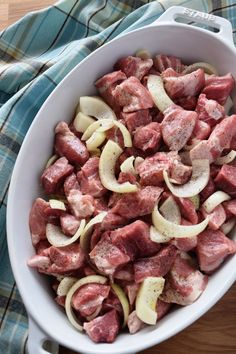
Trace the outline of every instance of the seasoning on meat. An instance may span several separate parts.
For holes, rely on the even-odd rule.
[[[110,236],[112,244],[117,247],[132,260],[136,258],[142,257],[155,254],[160,248],[160,245],[152,241],[151,241],[150,237],[149,228],[147,224],[140,220],[138,220],[128,225],[111,232]]]
[[[154,276],[155,277],[161,277],[166,275],[169,271],[175,259],[177,252],[176,247],[173,245],[168,245],[170,246],[165,247],[158,252],[155,256],[149,258],[145,258],[134,261],[135,282],[139,283],[143,281],[146,277]]]
[[[121,118],[124,119],[126,125],[131,134],[132,133],[136,130],[134,129],[136,129],[141,126],[145,126],[150,123],[151,123],[152,119],[148,109],[142,109],[134,112],[128,113],[121,112],[120,115]]]
[[[88,160],[77,174],[77,177],[79,181],[80,187],[81,192],[84,194],[89,194],[92,196],[97,198],[103,196],[107,191],[103,186],[100,180],[98,170],[99,162],[99,158],[97,157],[92,157],[88,159]]]
[[[192,259],[187,253],[181,252],[176,258],[172,267],[170,271],[166,277],[165,287],[163,292],[160,297],[161,300],[170,303],[175,303],[181,305],[189,305],[196,301],[205,289],[208,281],[208,276],[204,275],[196,268]]]
[[[169,96],[173,99],[190,96],[196,96],[201,90],[204,87],[205,83],[205,75],[203,69],[197,69],[197,70],[191,73],[185,75],[164,77],[164,85],[167,92]]]
[[[133,218],[151,213],[157,201],[163,190],[162,188],[156,187],[148,186],[144,187],[137,192],[124,194],[118,199],[112,209],[112,212],[124,217],[129,218]]]
[[[127,77],[133,76],[135,77],[141,81],[144,76],[148,74],[149,71],[153,64],[153,60],[151,59],[144,59],[144,60],[138,57],[137,57],[130,56],[119,59],[118,61],[115,65],[114,67],[116,70],[120,70],[125,73]]]
[[[164,111],[164,118],[161,124],[161,130],[163,139],[165,143],[166,143],[170,150],[174,151],[178,151],[182,149],[190,138],[192,134],[197,121],[197,113],[192,111],[185,111],[180,107],[176,106],[172,106]]]
[[[134,134],[133,145],[137,148],[143,151],[146,151],[155,152],[159,149],[160,145],[161,137],[161,133],[160,124],[156,122],[153,122],[149,124],[142,127],[137,128]]]
[[[123,106],[123,112],[131,112],[135,111],[149,108],[153,107],[153,102],[151,97],[148,91],[140,82],[136,77],[130,77],[121,83],[122,84],[117,85],[113,92],[113,97],[122,108]]]

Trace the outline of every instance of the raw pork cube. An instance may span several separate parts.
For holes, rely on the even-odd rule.
[[[99,158],[97,157],[92,157],[86,162],[78,173],[77,175],[80,185],[81,192],[84,194],[88,194],[92,196],[97,198],[102,196],[106,193],[106,189],[103,186],[100,180],[98,169],[99,167]]]
[[[216,177],[215,180],[216,186],[220,189],[234,197],[236,196],[236,167],[234,166],[227,165],[223,165],[220,171]]]
[[[117,85],[113,92],[114,98],[118,103],[119,105],[123,107],[123,112],[131,112],[139,110],[153,107],[153,102],[149,92],[140,82],[136,77],[129,77],[129,78],[121,83],[122,84]]]
[[[235,241],[231,240],[224,235],[224,233],[219,230],[214,231],[212,230],[207,230],[198,235],[198,242],[196,251],[197,253],[199,265],[201,270],[207,273],[210,273],[217,269],[227,256],[236,252],[236,245]]]
[[[44,189],[46,193],[51,194],[56,192],[56,191],[61,185],[65,178],[73,172],[74,168],[73,166],[69,164],[67,159],[64,157],[60,157],[56,162],[45,169],[41,177],[41,181]]]
[[[181,305],[189,305],[196,301],[205,289],[208,281],[208,277],[197,270],[192,259],[187,253],[181,252],[176,258],[172,267],[166,278],[164,290],[160,297],[162,301],[170,303],[175,303]]]
[[[123,252],[132,260],[138,257],[142,257],[142,256],[155,254],[160,248],[160,245],[152,241],[151,242],[149,231],[149,226],[142,221],[138,220],[128,225],[111,232],[111,236],[112,244],[119,248]]]
[[[102,302],[103,304],[104,299],[108,297],[110,289],[110,286],[100,284],[90,283],[92,284],[87,284],[78,289],[74,294],[72,298],[72,305],[75,310],[79,312],[82,317],[92,316],[91,315],[98,309],[102,307]]]
[[[89,322],[84,323],[83,327],[88,335],[94,342],[99,343],[99,342],[110,343],[114,342],[115,339],[118,333],[120,325],[117,313],[115,310],[110,310],[112,311],[108,312],[102,316],[100,316]]]
[[[56,136],[55,134],[55,150],[59,156],[63,156],[67,158],[69,162],[75,164],[82,165],[86,162],[89,157],[89,154],[85,146],[75,134],[69,129],[68,125],[64,122],[59,122],[55,129]]]
[[[148,74],[149,71],[153,64],[153,60],[151,59],[144,59],[144,60],[138,57],[128,56],[129,57],[122,58],[116,63],[114,67],[116,70],[120,70],[124,72],[125,73],[127,77],[133,76],[140,80],[141,81],[144,76]]]
[[[234,79],[230,73],[226,74],[228,75],[222,76],[218,76],[212,75],[207,77],[205,82],[205,86],[203,90],[202,89],[202,93],[204,93],[208,99],[213,99],[220,103],[222,105],[224,105],[233,88],[235,84],[235,83]]]
[[[154,276],[155,277],[161,277],[166,275],[169,271],[175,259],[177,253],[177,249],[174,245],[170,245],[160,250],[158,254],[152,257],[148,258],[140,259],[134,262],[135,282],[139,283],[143,281],[146,277]]]

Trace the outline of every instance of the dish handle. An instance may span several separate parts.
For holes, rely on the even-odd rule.
[[[170,23],[177,22],[177,19],[180,18],[190,20],[195,23],[201,24],[220,30],[217,32],[213,32],[211,31],[213,35],[220,37],[225,41],[234,46],[232,27],[231,23],[225,18],[206,13],[198,11],[193,9],[187,8],[180,6],[172,6],[165,11],[158,19],[151,24],[151,26],[161,22],[166,22]]]
[[[28,341],[27,346],[28,354],[47,354],[51,353],[52,354],[58,354],[59,352],[59,345],[51,340],[39,327],[31,317],[29,317],[29,328]],[[45,345],[45,350],[44,348]]]

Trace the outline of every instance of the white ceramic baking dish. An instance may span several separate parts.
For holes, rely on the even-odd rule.
[[[230,257],[218,271],[211,277],[207,288],[201,297],[194,304],[176,310],[170,313],[154,326],[149,326],[132,336],[127,333],[121,333],[113,344],[94,344],[87,335],[79,333],[71,326],[64,313],[54,301],[50,287],[45,277],[39,274],[33,269],[27,267],[26,262],[34,254],[28,226],[28,217],[33,200],[42,193],[39,183],[39,177],[45,162],[52,152],[54,127],[59,120],[71,120],[80,95],[94,94],[95,90],[93,84],[95,80],[104,74],[110,72],[117,59],[134,53],[139,49],[145,48],[153,53],[163,53],[178,56],[186,62],[206,61],[216,66],[221,74],[231,72],[236,79],[236,51],[233,44],[231,24],[225,19],[181,7],[171,7],[156,21],[151,25],[121,36],[100,48],[90,55],[71,71],[50,96],[41,108],[27,134],[16,162],[9,191],[7,217],[7,226],[9,253],[12,267],[17,284],[29,316],[29,332],[28,349],[30,354],[48,353],[42,347],[43,342],[48,339],[79,352],[88,353],[117,354],[134,353],[159,343],[174,335],[196,320],[218,301],[234,282],[236,275],[236,257]],[[180,17],[218,29],[219,33],[175,22]],[[52,351],[57,352],[57,344]],[[233,97],[236,104],[235,91]]]

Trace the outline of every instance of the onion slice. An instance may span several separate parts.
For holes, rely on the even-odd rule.
[[[105,133],[103,132],[101,132],[95,131],[92,135],[86,142],[86,146],[88,151],[96,151],[99,146],[105,141],[106,137]]]
[[[123,151],[118,144],[111,140],[108,141],[103,149],[99,162],[99,174],[102,185],[109,190],[118,193],[130,193],[135,192],[138,190],[137,186],[128,182],[122,183],[118,183],[115,176],[115,168],[117,160]]]
[[[73,122],[73,125],[77,132],[84,133],[89,126],[96,121],[95,120],[95,119],[81,112],[78,112]]]
[[[148,50],[144,49],[142,49],[138,50],[135,54],[135,56],[140,58],[144,60],[147,59],[151,59],[151,54]]]
[[[104,277],[99,275],[90,275],[79,280],[71,287],[66,296],[65,307],[66,313],[69,320],[74,327],[80,331],[83,331],[83,327],[75,316],[71,305],[71,301],[74,294],[80,287],[86,284],[93,283],[104,284],[107,282],[107,278]]]
[[[186,198],[194,196],[200,193],[206,186],[209,180],[210,174],[210,168],[209,161],[206,159],[197,159],[192,161],[192,174],[191,178],[186,184],[178,186],[173,185],[170,181],[167,171],[163,170],[163,176],[166,184],[169,189],[172,193],[174,195],[178,197],[186,197]]]
[[[60,296],[66,296],[71,287],[73,286],[78,279],[79,278],[71,277],[64,277],[60,282],[57,289],[57,295]]]
[[[177,204],[172,196],[169,196],[163,203],[160,208],[161,214],[162,212],[163,217],[169,221],[179,225],[181,222],[181,214],[179,208]],[[158,231],[154,226],[150,226],[150,237],[153,242],[160,243],[164,243],[169,241],[172,239],[169,237],[165,236]]]
[[[208,63],[204,62],[196,62],[186,67],[182,74],[188,74],[198,69],[203,69],[205,73],[210,75],[215,74],[213,75],[218,75],[217,69],[215,67]]]
[[[66,211],[66,207],[64,202],[56,199],[50,199],[49,202],[49,204],[52,209],[56,209],[64,211]]]
[[[232,230],[234,227],[236,223],[236,218],[234,217],[232,218],[231,218],[226,222],[222,225],[221,226],[220,228],[225,235],[229,234]]]
[[[130,173],[134,175],[136,175],[137,174],[135,169],[134,166],[135,157],[133,156],[131,156],[127,158],[120,166],[120,170],[125,173]]]
[[[160,111],[163,112],[169,107],[174,104],[174,103],[167,94],[164,87],[163,81],[161,77],[156,75],[149,75],[148,78],[147,83],[147,87],[150,93],[155,104]]]
[[[166,236],[165,236],[158,231],[154,226],[150,226],[150,238],[153,242],[160,243],[164,243],[168,242],[173,238]]]
[[[217,191],[214,193],[209,197],[208,197],[202,205],[203,209],[208,213],[211,213],[217,206],[223,202],[231,199],[231,197],[226,193],[222,191]]]
[[[46,237],[50,244],[56,247],[63,247],[71,244],[75,242],[80,237],[82,232],[84,230],[86,222],[84,218],[82,221],[81,219],[80,225],[78,229],[75,234],[71,237],[66,236],[61,230],[61,228],[53,224],[49,223],[47,223],[46,228]]]
[[[120,286],[116,284],[112,284],[111,287],[113,290],[115,294],[118,298],[122,306],[123,310],[123,317],[124,315],[123,322],[123,327],[125,327],[127,322],[130,311],[129,301],[128,300],[126,295]]]
[[[125,147],[132,147],[132,139],[130,133],[126,127],[121,122],[110,119],[102,119],[98,121],[97,121],[90,125],[81,138],[81,140],[86,140],[90,138],[95,131],[103,133],[108,130],[115,126],[120,129],[121,132],[123,137]]]
[[[165,282],[165,279],[162,277],[148,277],[144,279],[144,280],[139,289],[136,299],[135,307],[138,318],[147,324],[153,325],[156,323],[157,319],[156,305],[158,297],[159,297],[163,290]]]
[[[80,111],[85,114],[96,118],[99,119],[112,119],[116,120],[117,118],[114,112],[110,107],[110,106],[105,103],[100,97],[86,96],[82,96],[81,98],[80,96],[80,101],[79,105],[80,107]]]
[[[152,220],[153,224],[158,231],[164,236],[171,238],[179,238],[192,237],[196,236],[202,232],[207,226],[209,221],[208,217],[200,223],[198,224],[186,226],[184,225],[178,225],[165,219],[160,213],[158,209],[158,205],[156,205],[152,213]]]
[[[231,162],[235,159],[236,155],[236,151],[235,150],[231,150],[228,154],[220,157],[216,159],[214,163],[217,165],[220,165],[227,164]]]
[[[96,121],[89,126],[84,133],[81,138],[81,140],[88,140],[92,135],[95,131],[104,132],[110,129],[114,126],[113,120],[109,119],[103,119]]]
[[[90,248],[90,237],[92,229],[94,225],[102,222],[107,213],[108,212],[104,211],[97,215],[89,221],[82,231],[80,238],[80,245],[86,254],[89,252]]]

